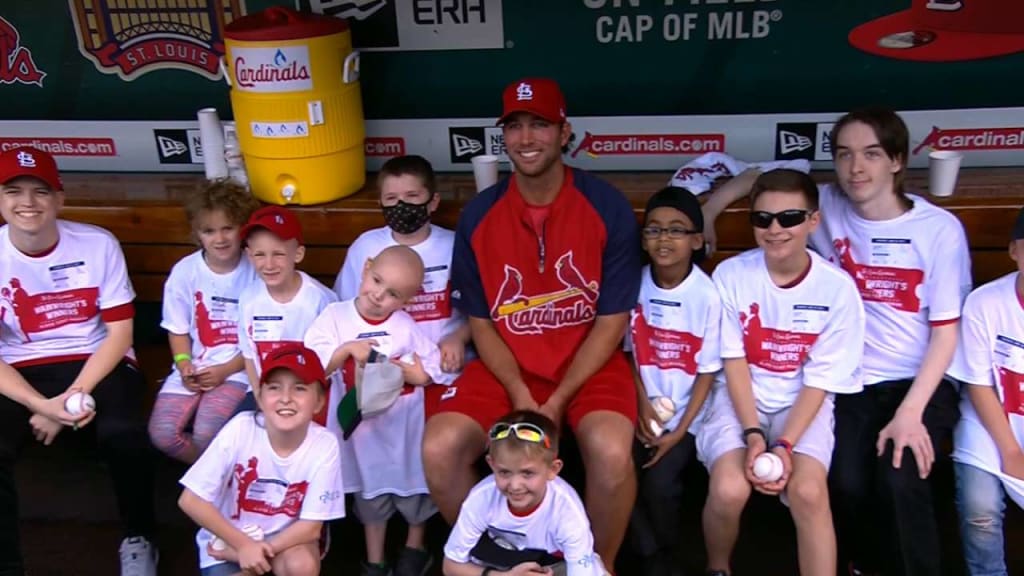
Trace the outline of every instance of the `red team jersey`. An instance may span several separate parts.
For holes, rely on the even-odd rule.
[[[453,302],[463,312],[476,318],[490,318],[524,371],[554,383],[560,380],[597,316],[628,312],[636,305],[640,278],[639,239],[633,209],[619,190],[593,175],[566,167],[563,185],[538,233],[513,177],[505,180],[479,194],[465,207],[456,232],[452,270]]]

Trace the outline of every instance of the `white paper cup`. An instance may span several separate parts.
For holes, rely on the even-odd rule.
[[[952,195],[956,186],[960,165],[963,156],[961,152],[937,150],[929,153],[929,189],[931,196],[944,197]]]
[[[479,192],[497,183],[498,179],[498,157],[494,155],[478,155],[471,159],[477,192]]]
[[[200,131],[200,140],[202,148],[205,174],[208,180],[228,177],[228,167],[225,159],[224,150],[225,139],[223,126],[215,108],[205,108],[196,112]]]

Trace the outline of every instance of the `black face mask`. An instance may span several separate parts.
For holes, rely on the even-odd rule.
[[[412,234],[429,222],[430,217],[429,206],[432,198],[421,204],[412,204],[400,200],[394,205],[381,207],[386,224],[395,232],[402,234]]]

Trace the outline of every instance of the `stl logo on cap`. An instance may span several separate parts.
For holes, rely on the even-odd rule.
[[[24,168],[37,168],[37,163],[34,156],[31,153],[23,151],[19,151],[16,157],[19,165]]]
[[[553,80],[546,78],[523,78],[507,85],[502,94],[503,112],[497,123],[501,125],[512,115],[519,112],[524,112],[532,114],[552,123],[560,123],[566,121],[565,106],[565,99],[557,83]]]
[[[516,91],[517,101],[532,100],[534,95],[533,90],[531,85],[525,82],[521,82],[517,87]]]
[[[275,222],[280,225],[284,225],[284,220],[282,216],[280,214],[276,214],[278,215],[275,215]]]

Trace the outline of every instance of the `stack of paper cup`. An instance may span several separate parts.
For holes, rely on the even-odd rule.
[[[963,153],[952,151],[936,150],[929,153],[929,190],[931,195],[935,196],[944,197],[952,195],[955,189]]]
[[[498,179],[498,157],[494,155],[479,155],[471,158],[475,180],[477,193],[497,183]]]
[[[211,107],[199,110],[197,114],[200,132],[200,138],[206,178],[212,180],[227,177],[229,172],[224,153],[224,131],[216,109]]]

